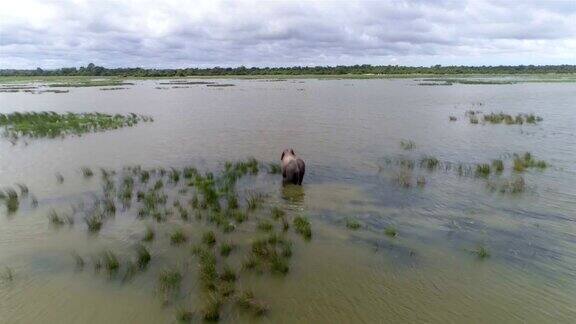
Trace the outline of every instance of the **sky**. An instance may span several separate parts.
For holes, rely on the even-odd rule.
[[[91,62],[107,67],[180,68],[186,67],[241,66],[351,65],[355,64],[427,66],[434,65],[465,65],[576,64],[576,0],[501,0],[497,1],[473,0],[445,1],[441,0],[351,1],[236,1],[130,0],[118,1],[96,0],[89,1],[15,0],[0,0],[0,68],[28,69],[40,67],[45,69],[86,65]]]

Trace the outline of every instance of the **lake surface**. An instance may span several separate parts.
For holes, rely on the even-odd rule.
[[[227,303],[221,311],[222,322],[286,322],[303,323],[368,322],[571,323],[576,316],[576,83],[525,83],[498,85],[419,86],[417,80],[219,80],[235,86],[173,88],[152,80],[140,81],[124,90],[103,91],[95,87],[70,89],[69,93],[0,93],[0,112],[31,111],[135,113],[153,116],[155,121],[123,129],[62,139],[31,139],[13,144],[0,137],[0,186],[25,183],[40,203],[37,209],[24,201],[15,215],[0,209],[0,269],[13,268],[14,280],[0,282],[0,323],[175,323],[175,310],[182,307],[195,311],[203,297],[195,276],[196,262],[186,247],[171,247],[167,231],[180,223],[177,219],[161,224],[136,219],[134,210],[119,213],[96,235],[88,235],[81,217],[73,227],[52,228],[46,216],[50,208],[66,208],[100,190],[99,177],[83,179],[80,167],[121,169],[129,164],[149,168],[194,165],[201,170],[219,170],[226,161],[252,157],[265,162],[279,162],[281,150],[290,146],[308,163],[302,189],[282,188],[281,176],[261,172],[239,184],[239,190],[260,190],[270,194],[265,206],[278,205],[292,214],[306,214],[312,222],[313,239],[308,242],[295,235],[289,274],[285,276],[242,273],[237,286],[248,287],[271,308],[265,316],[256,318]],[[127,256],[143,234],[146,223],[158,228],[157,239],[149,245],[153,260],[148,270],[127,284],[96,273],[87,265],[85,271],[76,271],[71,253],[75,251],[89,260],[91,254],[106,248]],[[517,176],[511,169],[511,155],[527,152],[550,165],[545,170],[529,169],[522,174],[527,187],[523,193],[514,194],[489,191],[490,185]],[[465,114],[469,109],[486,112],[533,113],[544,119],[536,125],[510,125],[470,124]],[[176,300],[165,304],[156,287],[157,274],[169,265],[183,270],[184,284]],[[505,173],[484,178],[456,173],[449,165],[488,163],[494,159],[504,159]],[[399,161],[418,160],[425,156],[435,156],[444,166],[431,171],[417,166],[411,171],[411,187],[398,185]],[[240,250],[232,255],[230,263],[239,265],[251,239],[241,230],[227,235],[240,243]],[[207,225],[192,221],[183,225],[194,243]],[[346,228],[346,219],[357,219],[362,227],[355,231]],[[489,252],[489,257],[479,258],[475,252],[481,246]],[[415,142],[412,150],[402,149],[401,140]],[[60,185],[54,174],[61,173],[66,180]],[[398,232],[395,237],[384,233],[393,227]],[[425,179],[425,185],[416,186],[416,177]]]

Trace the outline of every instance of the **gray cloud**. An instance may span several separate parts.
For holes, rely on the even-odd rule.
[[[159,67],[265,65],[405,64],[410,65],[455,64],[576,64],[576,1],[480,1],[408,1],[367,2],[359,1],[318,2],[204,1],[67,1],[22,0],[2,2],[0,16],[0,68],[48,68],[85,65],[90,62],[109,67],[128,66]]]

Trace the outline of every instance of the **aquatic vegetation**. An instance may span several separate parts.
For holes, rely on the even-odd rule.
[[[216,242],[216,237],[214,232],[212,231],[206,231],[202,236],[202,242],[207,245],[209,246],[213,246]]]
[[[470,123],[473,124],[478,124],[479,122],[478,118],[475,116],[470,116],[469,119]]]
[[[306,217],[302,216],[298,216],[294,218],[293,223],[296,232],[303,236],[306,240],[310,240],[312,236],[311,226],[309,221]]]
[[[137,264],[139,269],[143,269],[146,268],[151,260],[151,256],[150,253],[146,247],[142,245],[138,245],[136,248],[137,256]]]
[[[263,302],[256,299],[252,291],[247,290],[240,293],[237,298],[237,305],[243,309],[253,312],[254,315],[260,316],[266,313],[270,308]]]
[[[437,168],[439,166],[440,162],[436,157],[430,156],[429,156],[422,158],[420,161],[420,166],[423,167],[427,168],[429,170],[433,170]]]
[[[257,192],[251,192],[246,199],[247,205],[248,210],[256,210],[262,203],[264,201],[265,195],[261,193]]]
[[[548,164],[542,160],[538,160],[534,159],[531,153],[527,152],[522,155],[514,154],[514,171],[518,172],[522,172],[528,168],[536,168],[543,169],[547,168]]]
[[[49,221],[52,225],[57,226],[68,225],[72,225],[74,224],[74,220],[72,216],[68,215],[60,215],[53,209],[49,212],[48,217]]]
[[[484,122],[495,124],[499,124],[504,123],[508,125],[521,125],[525,123],[534,124],[543,120],[542,118],[533,114],[518,114],[514,116],[501,112],[499,113],[495,113],[485,114],[483,117]]]
[[[187,237],[183,230],[180,228],[178,229],[177,229],[172,233],[170,237],[170,241],[172,245],[179,245],[187,241]]]
[[[273,225],[270,221],[263,219],[265,220],[259,220],[258,224],[257,225],[257,229],[261,231],[268,232],[272,231],[273,229]]]
[[[220,244],[220,255],[224,257],[225,257],[229,256],[232,251],[235,247],[235,245],[231,243],[225,242]]]
[[[481,177],[488,177],[490,174],[490,165],[485,163],[486,164],[479,164],[476,166],[476,170],[475,172],[476,176]]]
[[[164,269],[159,273],[158,278],[158,284],[159,290],[165,293],[172,292],[180,288],[181,283],[183,278],[181,273],[175,269]]]
[[[271,214],[272,218],[276,220],[285,218],[286,214],[286,212],[278,207],[273,207],[271,210]]]
[[[281,168],[280,164],[276,163],[269,163],[268,166],[268,172],[271,174],[280,174],[281,172]]]
[[[29,193],[29,188],[24,184],[16,184],[16,185],[20,190],[20,196],[22,197],[26,197]]]
[[[213,322],[220,320],[220,310],[223,303],[219,296],[215,294],[211,294],[205,299],[205,303],[201,309],[200,312],[204,321]]]
[[[186,309],[180,308],[178,308],[176,312],[176,319],[178,323],[189,323],[191,322],[193,317],[193,313],[190,311]]]
[[[412,181],[412,173],[409,169],[403,168],[401,170],[394,175],[394,179],[395,183],[396,183],[402,187],[407,188],[411,187]]]
[[[347,218],[346,221],[346,226],[348,229],[355,230],[359,229],[361,226],[361,224],[356,220],[351,218]]]
[[[396,237],[398,234],[397,230],[393,227],[389,226],[384,230],[384,234],[390,237]]]
[[[457,117],[453,116],[449,116],[449,121],[457,121]]]
[[[87,225],[88,231],[93,233],[98,232],[99,232],[102,227],[104,218],[103,217],[100,213],[96,212],[84,218],[84,219]]]
[[[233,282],[237,280],[237,276],[233,269],[226,265],[223,269],[221,274],[219,275],[219,279],[223,281],[229,282]]]
[[[81,169],[82,175],[83,173],[84,178],[89,178],[93,176],[94,174],[92,170],[90,168],[86,167],[82,167]]]
[[[8,189],[0,190],[0,200],[2,200],[6,206],[8,213],[13,213],[17,211],[19,207],[20,202],[18,194],[15,189],[10,188],[6,188]]]
[[[472,252],[478,256],[478,258],[483,259],[489,257],[490,255],[489,251],[483,246],[479,246]]]
[[[239,205],[238,199],[236,194],[229,194],[227,197],[227,205],[228,209],[236,209],[240,206]]]
[[[498,159],[492,161],[492,166],[497,173],[502,173],[504,169],[504,162],[502,160]]]
[[[401,140],[400,145],[402,149],[406,150],[410,150],[414,149],[416,145],[414,141],[410,140]]]
[[[0,114],[0,127],[4,129],[3,136],[12,139],[16,140],[21,137],[34,138],[51,138],[68,136],[72,135],[79,136],[86,133],[98,132],[126,127],[134,126],[140,122],[145,122],[152,121],[151,117],[143,116],[134,114],[124,115],[117,114],[111,115],[100,113],[74,113],[70,112],[61,114],[54,112],[14,112],[7,114]]]
[[[154,230],[150,227],[147,227],[143,237],[142,240],[146,242],[150,242],[154,240],[155,234]]]
[[[489,190],[499,192],[505,194],[517,194],[522,193],[526,191],[527,187],[526,183],[523,177],[519,176],[515,176],[511,179],[506,179],[495,181],[491,181],[487,182],[487,186]]]
[[[108,250],[109,251],[104,251],[101,256],[101,257],[103,264],[109,275],[113,275],[114,274],[119,270],[120,266],[119,260],[113,252]]]

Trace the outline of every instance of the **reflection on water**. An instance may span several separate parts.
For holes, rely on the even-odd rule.
[[[0,282],[0,323],[77,322],[144,323],[173,322],[176,308],[197,309],[203,300],[195,275],[196,263],[187,249],[170,245],[170,232],[182,225],[194,244],[206,228],[204,222],[170,219],[164,223],[138,221],[135,208],[124,210],[118,205],[118,216],[108,221],[97,235],[87,235],[82,213],[75,214],[76,224],[55,229],[45,217],[52,208],[71,214],[70,204],[90,203],[103,184],[98,178],[84,179],[80,167],[121,169],[125,166],[162,167],[194,165],[200,170],[220,170],[225,160],[237,160],[252,156],[265,162],[276,161],[281,147],[294,147],[308,164],[303,186],[282,186],[280,176],[263,172],[239,184],[247,190],[269,193],[266,207],[254,219],[269,217],[269,207],[279,206],[292,215],[308,214],[314,231],[311,242],[294,239],[293,260],[288,276],[242,274],[240,284],[251,289],[271,306],[271,312],[259,320],[266,322],[396,322],[571,322],[576,316],[576,190],[576,149],[574,84],[457,85],[446,87],[420,87],[410,80],[315,80],[275,82],[228,80],[237,86],[215,90],[198,85],[180,89],[156,90],[157,81],[143,81],[123,91],[102,91],[92,88],[76,88],[62,94],[0,93],[0,111],[28,110],[131,112],[154,116],[155,122],[137,127],[65,139],[29,141],[28,145],[15,145],[0,139],[0,184],[5,187],[24,182],[38,199],[38,209],[26,201],[14,215],[0,211],[0,271],[7,267],[14,270],[14,280]],[[432,155],[445,163],[473,165],[503,158],[508,171],[487,180],[500,181],[512,175],[509,155],[528,151],[551,164],[546,170],[528,170],[522,174],[530,190],[514,196],[488,190],[485,179],[439,170],[415,169],[411,186],[398,186],[398,168],[381,168],[383,158],[413,160]],[[71,254],[73,250],[86,257],[108,248],[129,259],[148,225],[157,230],[157,238],[150,246],[153,260],[148,270],[127,284],[94,273],[91,268],[77,273]],[[463,116],[478,101],[485,112],[533,113],[545,119],[539,125],[470,125]],[[185,273],[181,295],[174,304],[163,305],[156,286],[156,275],[166,266],[177,267]],[[250,322],[256,319],[232,306],[222,310],[222,321]],[[247,252],[252,238],[240,229],[227,237],[240,243],[239,252]],[[401,140],[412,140],[416,147],[408,151],[399,146]],[[356,231],[346,228],[346,220],[355,219],[361,226]],[[243,253],[230,255],[231,265],[241,265]],[[479,247],[488,249],[490,256],[481,260],[476,252]],[[181,187],[165,184],[176,196]],[[426,178],[423,186],[414,185],[418,176]],[[61,172],[64,182],[59,184],[54,174]],[[449,122],[450,114],[459,117],[457,122]],[[398,235],[385,235],[392,227]]]

